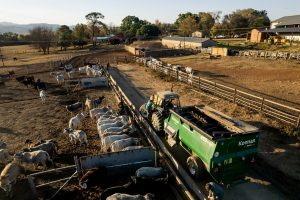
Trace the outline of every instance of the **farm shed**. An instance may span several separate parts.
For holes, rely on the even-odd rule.
[[[106,77],[95,77],[93,78],[82,78],[80,81],[80,85],[82,88],[99,87],[108,86],[108,82]]]
[[[212,47],[211,50],[212,48],[212,53],[210,54],[217,56],[228,56],[228,48],[224,48]]]
[[[267,40],[267,34],[262,32],[264,30],[262,29],[252,29],[251,31],[250,38],[250,42],[257,43],[263,42],[266,38]]]
[[[173,36],[170,36],[162,38],[162,45],[168,48],[173,48],[177,49],[186,48],[196,49],[212,47],[212,46],[216,46],[217,43],[216,42],[211,40],[208,38],[187,37],[185,37]]]

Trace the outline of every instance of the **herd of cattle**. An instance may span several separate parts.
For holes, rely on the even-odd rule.
[[[70,118],[67,128],[64,129],[62,135],[65,135],[69,137],[71,143],[80,146],[84,145],[88,146],[88,137],[87,133],[80,129],[83,121],[88,114],[96,124],[100,140],[101,140],[101,148],[102,152],[114,152],[142,148],[141,139],[133,137],[132,136],[136,131],[135,127],[132,123],[130,117],[126,114],[126,110],[122,101],[119,105],[119,111],[113,110],[110,106],[102,107],[98,107],[105,97],[103,96],[95,99],[87,97],[84,104],[80,101],[66,106],[66,109],[73,114],[77,112],[75,116]],[[51,166],[55,167],[54,160],[58,154],[59,145],[54,139],[46,140],[42,140],[38,142],[33,142],[30,138],[25,141],[26,148],[23,151],[17,152],[13,155],[10,155],[7,149],[7,145],[4,141],[0,141],[0,164],[5,165],[5,166],[0,175],[0,186],[10,198],[13,195],[12,190],[13,185],[17,183],[17,178],[27,170],[28,164],[34,165],[36,170],[41,164],[44,170]],[[45,82],[43,82],[39,79],[35,80],[34,76],[21,76],[16,78],[17,81],[23,84],[27,87],[31,86],[38,91],[43,102],[45,101],[47,87]],[[85,72],[88,76],[92,75],[94,76],[103,75],[103,70],[102,66],[94,65],[88,65],[79,69],[79,72]],[[108,200],[118,199],[152,199],[153,195],[145,195],[147,196],[137,195],[133,196],[122,194],[115,194],[107,198]],[[58,83],[60,84],[65,80],[62,72],[52,72],[51,75],[54,75]],[[86,182],[92,178],[96,173],[91,173],[82,177],[80,184],[81,188],[85,189],[83,182],[83,180]],[[65,67],[65,72],[71,77],[74,70],[70,64]],[[148,171],[153,171],[153,169],[149,169]]]

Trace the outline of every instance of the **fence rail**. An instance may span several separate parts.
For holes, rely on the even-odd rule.
[[[231,87],[209,80],[193,75],[181,70],[172,68],[172,65],[164,63],[155,59],[144,58],[136,57],[126,57],[126,62],[135,62],[171,77],[178,81],[186,83],[200,90],[208,92],[214,95],[240,105],[261,113],[268,117],[279,120],[282,122],[289,124],[295,127],[300,127],[300,110],[259,96]],[[121,56],[116,59],[120,62],[125,61]]]

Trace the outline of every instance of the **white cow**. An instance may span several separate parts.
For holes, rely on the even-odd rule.
[[[185,69],[186,73],[191,74],[195,73],[194,72],[192,68],[190,67],[185,67]]]
[[[87,66],[83,66],[85,67],[79,67],[78,69],[79,73],[86,73],[86,70]]]
[[[121,131],[129,131],[127,132],[132,133],[136,131],[136,130],[135,126],[131,124],[132,125],[127,126],[129,125],[125,125],[121,127],[112,127],[105,130],[103,134],[110,133],[117,133]]]
[[[17,153],[14,155],[14,159],[17,161],[25,162],[33,164],[37,168],[39,164],[41,164],[43,165],[43,169],[44,171],[47,167],[47,163],[48,161],[52,163],[52,165],[54,165],[52,160],[47,152],[42,150],[36,150],[38,151],[26,152],[21,152]]]
[[[104,151],[108,151],[110,147],[110,145],[114,142],[118,140],[125,139],[129,138],[129,136],[125,134],[120,134],[122,135],[113,135],[107,136],[103,138],[102,139],[102,150]]]
[[[105,117],[110,116],[114,116],[117,114],[112,110],[110,110],[104,113],[97,113],[94,118],[97,120],[103,116],[107,116]]]
[[[99,134],[103,134],[106,129],[113,127],[123,127],[124,125],[128,125],[128,122],[126,121],[124,121],[120,120],[122,121],[117,121],[113,123],[109,123],[101,125],[102,124],[98,124],[97,127]]]
[[[46,91],[44,90],[40,90],[39,93],[39,95],[42,101],[42,103],[45,103],[46,99]]]
[[[88,146],[87,136],[85,132],[81,130],[75,130],[68,128],[70,129],[64,129],[64,134],[68,134],[70,139],[70,142],[75,144],[76,146],[77,142],[79,142],[81,147],[82,144],[86,144]]]
[[[105,106],[107,107],[97,108],[91,109],[89,114],[90,114],[91,119],[95,119],[95,115],[99,113],[106,113],[108,111],[112,111],[111,107],[109,106]]]
[[[81,113],[76,115],[76,116],[71,118],[69,121],[69,128],[72,129],[77,129],[81,123],[81,122],[84,118],[85,117],[83,113],[81,111]]]
[[[144,196],[142,195],[132,195],[126,194],[116,193],[106,198],[106,200],[154,200],[155,198],[155,196],[153,194],[149,193]]]
[[[56,80],[57,80],[58,84],[62,84],[64,81],[64,75],[63,74],[59,74],[55,76]]]
[[[86,109],[91,110],[93,107],[92,99],[91,99],[88,97],[87,96],[85,103],[85,108],[88,108]]]
[[[126,151],[140,149],[145,147],[143,146],[129,146],[123,149],[122,150],[122,151]]]
[[[113,123],[117,121],[127,121],[127,122],[129,121],[129,117],[125,115],[120,115],[122,116],[118,116],[114,118],[110,119],[105,119],[101,120],[99,119],[97,120],[97,124],[101,124],[100,125],[109,123]]]
[[[134,138],[128,138],[126,139],[118,140],[112,143],[110,148],[112,152],[116,152],[121,151],[125,148],[131,146],[136,146],[140,144],[141,140],[142,139]]]
[[[11,198],[13,196],[12,189],[13,185],[16,184],[18,176],[19,177],[21,173],[21,171],[22,169],[20,165],[15,162],[10,162],[12,163],[7,164],[3,170],[2,171],[0,177],[0,187],[7,193],[5,194]]]

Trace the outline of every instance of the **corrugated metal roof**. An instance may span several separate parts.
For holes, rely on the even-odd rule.
[[[275,26],[293,25],[296,24],[300,24],[300,15],[295,15],[293,16],[286,16],[273,21],[273,23],[277,22],[278,24]]]
[[[203,38],[191,37],[187,37],[171,36],[166,36],[168,37],[164,37],[163,39],[168,40],[187,42],[200,43],[201,43],[205,42],[211,39],[207,38]]]
[[[262,31],[260,32],[267,33],[300,33],[300,28],[273,28],[275,29],[271,29]]]

